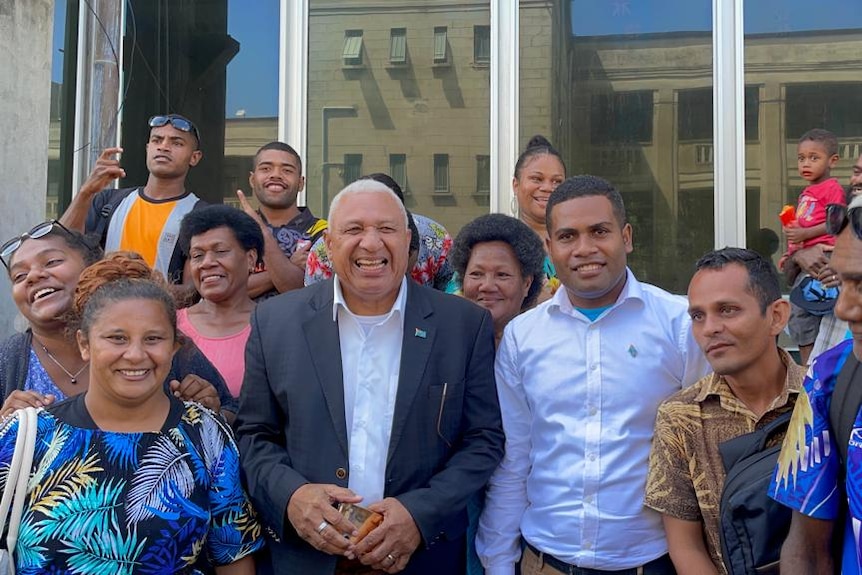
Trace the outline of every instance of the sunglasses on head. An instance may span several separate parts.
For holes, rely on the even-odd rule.
[[[151,128],[164,126],[169,124],[175,128],[181,131],[192,134],[200,145],[200,137],[199,132],[195,125],[190,120],[178,115],[173,114],[169,115],[157,115],[150,118],[148,124]]]
[[[841,204],[828,204],[826,208],[826,225],[827,233],[834,236],[839,235],[849,223],[856,238],[862,240],[862,211],[859,206],[850,208]]]
[[[11,257],[27,239],[38,239],[46,236],[56,229],[62,230],[70,237],[76,237],[63,224],[56,220],[48,220],[37,225],[27,232],[11,239],[6,241],[0,248],[0,260],[9,271],[9,261]]]

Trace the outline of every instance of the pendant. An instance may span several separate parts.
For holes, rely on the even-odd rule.
[[[70,382],[72,385],[76,385],[77,383],[77,379],[73,377],[74,378],[71,378]]]

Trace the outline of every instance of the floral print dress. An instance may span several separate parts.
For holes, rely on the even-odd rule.
[[[17,573],[64,573],[94,575],[196,573],[193,567],[200,555],[212,565],[228,565],[259,549],[263,543],[260,526],[240,482],[238,449],[225,422],[196,403],[184,403],[174,398],[164,426],[159,432],[133,433],[100,431],[88,414],[83,393],[39,412],[36,451],[15,557]],[[14,450],[18,421],[15,417],[0,427],[0,488],[4,487],[6,475]]]

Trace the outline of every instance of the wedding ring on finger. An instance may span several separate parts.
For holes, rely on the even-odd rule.
[[[392,554],[390,553],[386,555],[386,558],[389,559],[392,564],[394,564],[396,561],[396,557]]]
[[[319,525],[316,530],[317,533],[320,534],[329,526],[329,523],[325,520],[323,520]]]

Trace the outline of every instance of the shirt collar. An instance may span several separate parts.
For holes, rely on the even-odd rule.
[[[337,321],[338,308],[343,308],[348,314],[355,315],[348,307],[344,298],[340,284],[340,280],[337,274],[334,275],[333,321]],[[406,275],[402,280],[398,295],[392,307],[388,313],[387,318],[397,311],[403,319],[406,301],[407,287]]]
[[[641,285],[634,276],[630,269],[626,266],[626,279],[622,290],[616,302],[609,307],[612,309],[629,299],[643,300],[643,289]],[[575,308],[569,299],[568,292],[564,284],[559,286],[550,301],[549,308],[557,308],[561,311],[570,315],[575,314]],[[577,316],[586,318],[578,311]]]
[[[789,354],[784,349],[778,348],[779,354],[782,362],[787,369],[783,390],[775,400],[769,410],[780,407],[786,403],[790,394],[798,394],[802,388],[802,384],[806,371],[804,367],[797,365]],[[694,400],[700,404],[710,396],[716,396],[721,399],[737,401],[736,397],[723,376],[713,373],[707,376],[707,380]]]

